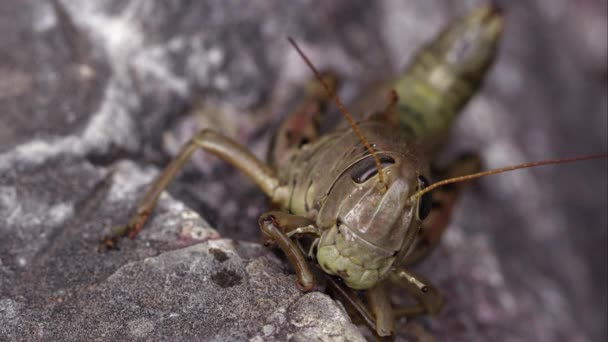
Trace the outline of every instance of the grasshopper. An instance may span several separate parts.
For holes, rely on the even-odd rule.
[[[121,237],[135,238],[152,212],[160,195],[194,152],[200,148],[224,160],[244,173],[269,197],[275,210],[262,214],[259,220],[260,229],[268,244],[279,246],[295,270],[298,285],[302,291],[313,291],[316,283],[309,262],[313,259],[328,277],[331,286],[346,299],[379,336],[392,335],[396,317],[438,313],[443,303],[439,291],[421,276],[410,271],[408,267],[426,256],[439,241],[449,221],[451,209],[464,181],[515,169],[601,157],[596,156],[538,162],[481,172],[479,158],[474,155],[463,155],[442,169],[431,172],[431,163],[446,140],[454,119],[479,88],[496,54],[503,24],[501,12],[494,5],[484,5],[455,20],[433,41],[419,52],[403,75],[389,83],[387,90],[380,90],[389,98],[382,107],[372,109],[367,119],[356,124],[335,94],[336,78],[330,73],[320,74],[293,40],[288,39],[312,70],[319,83],[309,89],[307,96],[298,108],[284,120],[269,152],[270,165],[258,160],[253,154],[233,140],[213,130],[204,129],[193,137],[155,180],[138,204],[136,213],[125,226],[120,227],[102,242],[103,247],[114,248]],[[330,101],[335,102],[351,126],[325,135],[319,135],[318,123]],[[407,307],[393,308],[385,290],[387,282],[399,285],[417,302]],[[431,185],[428,180],[432,177],[446,179]],[[365,304],[360,298],[356,290],[364,291]]]

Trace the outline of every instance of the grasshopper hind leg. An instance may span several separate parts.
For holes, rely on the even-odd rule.
[[[118,241],[124,237],[134,238],[143,227],[154,208],[161,194],[175,177],[196,150],[201,149],[217,156],[238,169],[256,183],[264,193],[274,201],[280,203],[284,200],[281,196],[279,181],[272,169],[256,158],[253,154],[233,140],[212,130],[206,129],[200,131],[186,144],[182,148],[178,154],[155,179],[148,190],[137,205],[136,212],[126,225],[115,228],[110,236],[106,237],[100,244],[99,250],[116,249]]]
[[[288,114],[282,121],[272,141],[268,158],[272,164],[276,164],[281,165],[284,157],[288,155],[288,151],[294,148],[298,148],[316,140],[320,135],[320,130],[321,122],[325,115],[328,105],[331,100],[330,94],[321,86],[315,78],[309,80],[304,88],[304,100],[298,103],[293,111]],[[334,92],[337,85],[337,78],[334,72],[326,71],[321,75]]]

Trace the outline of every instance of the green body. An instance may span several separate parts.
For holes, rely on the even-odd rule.
[[[482,7],[455,21],[432,42],[419,52],[403,76],[390,83],[397,93],[398,100],[392,111],[383,113],[359,124],[359,128],[378,155],[389,156],[394,162],[382,169],[389,189],[383,193],[379,188],[377,175],[362,184],[355,183],[350,175],[355,166],[371,156],[351,129],[341,130],[289,151],[276,166],[280,182],[288,187],[287,196],[276,202],[284,209],[295,215],[306,217],[314,221],[321,234],[318,239],[317,260],[326,273],[339,275],[350,288],[368,289],[384,278],[394,264],[407,255],[421,227],[421,222],[416,215],[417,203],[408,202],[409,196],[418,189],[418,175],[427,175],[429,160],[446,139],[455,116],[477,91],[488,68],[494,58],[501,29],[501,19],[491,7]],[[390,115],[395,115],[399,125],[390,125]]]
[[[421,173],[426,174],[427,161],[420,158],[414,142],[409,143],[404,140],[403,132],[380,121],[370,120],[360,124],[359,128],[373,144],[378,155],[391,157],[395,162],[383,169],[389,189],[383,192],[377,185],[377,177],[372,177],[369,181],[359,184],[352,179],[351,172],[355,165],[370,157],[369,152],[362,146],[358,137],[349,129],[324,136],[315,142],[293,150],[286,160],[287,165],[278,165],[279,179],[289,187],[284,209],[294,214],[311,219],[322,232],[319,241],[317,256],[320,265],[327,273],[340,275],[350,287],[358,289],[371,287],[390,269],[400,251],[409,249],[420,226],[420,222],[415,222],[414,206],[407,201],[409,195],[417,189],[417,176]],[[376,167],[370,163],[372,171]]]
[[[397,108],[399,124],[406,134],[415,136],[428,152],[436,152],[446,140],[454,120],[457,115],[478,90],[496,54],[498,41],[502,28],[502,18],[496,15],[496,9],[487,6],[478,8],[466,16],[454,21],[433,41],[418,52],[403,76],[393,83],[399,97]]]

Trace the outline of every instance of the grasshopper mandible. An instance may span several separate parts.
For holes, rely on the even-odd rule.
[[[304,292],[314,289],[315,281],[306,256],[314,259],[325,273],[340,278],[345,287],[328,277],[381,337],[393,334],[395,317],[439,312],[442,304],[440,293],[422,277],[411,272],[408,266],[425,256],[439,240],[447,224],[451,206],[461,187],[461,183],[430,193],[440,186],[519,168],[585,159],[580,158],[532,163],[479,173],[479,159],[473,155],[464,155],[431,176],[430,165],[449,133],[449,129],[456,116],[478,89],[495,56],[502,29],[502,15],[494,5],[486,5],[478,8],[449,25],[439,36],[419,53],[404,75],[392,82],[385,105],[372,111],[369,118],[356,124],[335,94],[335,77],[319,73],[293,40],[289,40],[312,70],[322,87],[313,87],[300,107],[285,119],[270,151],[272,168],[234,141],[208,128],[194,136],[156,179],[137,206],[137,212],[128,223],[102,242],[104,247],[112,248],[123,235],[133,239],[143,227],[162,192],[195,151],[200,148],[217,156],[240,170],[259,186],[278,210],[263,214],[259,220],[259,226],[268,243],[277,245],[285,254],[295,271],[299,286]],[[334,101],[352,126],[320,137],[316,124],[330,101]],[[411,306],[393,309],[384,288],[387,281],[400,285],[417,301]],[[352,290],[365,290],[367,305],[363,305]],[[428,181],[431,177],[449,179],[431,185]]]

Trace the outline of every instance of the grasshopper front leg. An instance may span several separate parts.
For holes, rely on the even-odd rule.
[[[376,321],[375,331],[380,336],[389,336],[393,334],[395,329],[395,314],[389,299],[384,282],[380,282],[373,287],[365,291],[365,295],[370,309],[374,316]]]
[[[298,284],[302,291],[306,292],[312,290],[315,285],[314,277],[306,261],[304,254],[297,244],[290,238],[295,235],[307,234],[311,234],[316,237],[319,235],[318,230],[314,224],[314,221],[303,217],[282,212],[274,211],[262,215],[259,220],[259,225],[262,232],[272,243],[276,243],[285,254],[296,273]]]
[[[125,226],[121,226],[114,230],[112,234],[104,239],[100,245],[100,249],[115,249],[119,239],[126,236],[133,239],[143,227],[154,208],[161,194],[178,172],[190,158],[194,151],[200,148],[217,156],[243,172],[259,186],[264,193],[276,203],[282,203],[285,199],[285,189],[279,185],[279,181],[272,169],[256,158],[253,154],[233,140],[209,129],[204,129],[199,132],[186,144],[182,148],[178,154],[154,181],[144,196],[137,205],[136,213]]]

